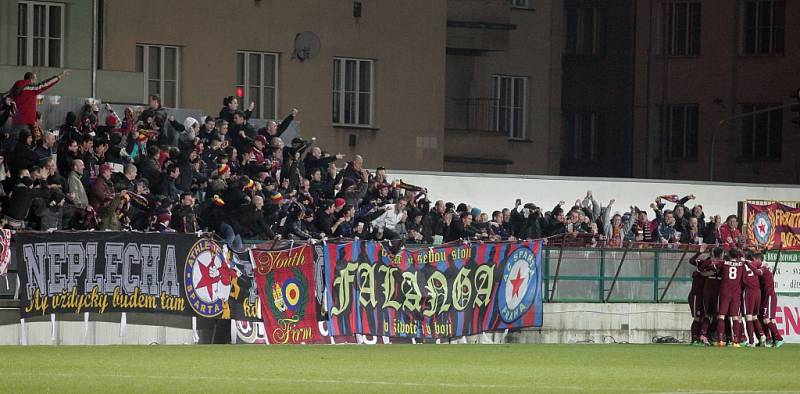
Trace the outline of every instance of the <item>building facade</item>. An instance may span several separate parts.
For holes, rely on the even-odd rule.
[[[369,165],[402,169],[557,174],[560,136],[560,66],[558,34],[561,7],[530,0],[416,0],[393,3],[370,0],[339,2],[261,0],[195,1],[190,8],[182,2],[104,0],[26,1],[2,1],[2,30],[4,39],[0,39],[0,82],[9,86],[25,72],[32,69],[44,77],[69,68],[71,75],[47,94],[83,97],[92,96],[92,60],[96,65],[94,96],[111,103],[144,104],[149,93],[159,93],[165,106],[195,109],[216,116],[225,96],[238,96],[243,107],[255,101],[254,118],[279,120],[293,108],[300,109],[299,128],[304,137],[317,137],[319,145],[344,154],[361,153]],[[480,115],[482,125],[457,124]],[[93,42],[93,26],[99,34]],[[98,12],[93,18],[93,2]]]
[[[771,0],[705,0],[701,1],[661,1],[636,3],[634,125],[633,176],[640,177],[699,180],[711,180],[713,163],[713,181],[776,183],[800,183],[800,162],[795,152],[800,146],[800,130],[791,123],[792,113],[786,108],[749,115],[753,111],[789,105],[797,100],[790,97],[800,85],[797,66],[800,61],[800,27],[790,22],[800,19],[800,2]]]
[[[446,117],[444,170],[452,171],[503,173],[558,174],[558,160],[560,155],[561,115],[560,86],[561,82],[560,47],[561,6],[559,1],[449,0],[448,5],[447,26]]]
[[[634,72],[634,19],[635,1],[629,0],[565,0],[563,5],[564,37],[562,68],[563,147],[560,170],[561,175],[603,176],[608,177],[630,177],[632,173],[632,143]]]
[[[208,114],[217,115],[224,96],[239,96],[243,106],[255,101],[254,118],[282,118],[294,108],[301,110],[298,119],[303,137],[316,137],[319,145],[337,152],[363,155],[368,166],[441,170],[442,162],[445,18],[445,3],[420,0],[404,2],[402,8],[374,0],[357,2],[280,1],[272,0],[197,1],[187,8],[183,2],[105,0],[103,35],[103,69],[143,73],[145,80],[139,88],[140,95],[150,92],[161,93],[166,105],[201,109]],[[154,19],[162,23],[138,23]]]
[[[399,4],[375,0],[337,2],[261,0],[196,1],[191,8],[180,2],[97,0],[30,1],[7,0],[0,2],[0,86],[9,86],[29,69],[45,77],[69,68],[71,75],[47,94],[84,97],[94,96],[119,104],[143,104],[149,92],[161,94],[164,104],[217,115],[224,96],[239,96],[242,106],[254,101],[256,119],[280,119],[293,108],[300,108],[299,129],[304,137],[317,137],[319,144],[334,152],[365,155],[368,166],[423,170],[705,180],[713,180],[741,182],[800,182],[800,164],[793,154],[800,142],[787,108],[750,115],[744,113],[791,104],[790,94],[800,86],[796,65],[800,59],[799,28],[788,22],[800,15],[800,3],[777,0],[547,0],[412,0]]]

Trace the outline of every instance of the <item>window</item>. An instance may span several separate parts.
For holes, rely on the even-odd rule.
[[[568,116],[566,128],[571,135],[572,149],[572,158],[576,160],[587,161],[594,161],[598,159],[598,135],[601,128],[601,124],[599,116],[595,113],[576,113]]]
[[[532,0],[512,0],[511,3],[512,8],[522,8],[527,9],[531,8],[531,6]]]
[[[750,55],[774,55],[783,53],[785,16],[784,12],[785,2],[772,0],[760,0],[756,1],[745,1],[743,5],[742,30],[742,53]]]
[[[592,7],[580,7],[566,9],[567,29],[566,51],[568,54],[581,55],[594,55],[600,53],[600,13],[598,8]]]
[[[783,112],[782,109],[776,109],[771,111],[755,114],[742,118],[741,125],[741,152],[743,158],[756,159],[781,159]],[[773,106],[778,106],[781,104],[744,104],[739,106],[742,114],[763,110]]]
[[[509,138],[514,139],[526,139],[527,104],[527,77],[519,77],[494,75],[492,81],[492,125],[493,131],[497,131],[508,134]]]
[[[239,98],[241,108],[246,108],[250,102],[255,102],[255,107],[252,114],[254,118],[275,119],[277,100],[277,67],[278,55],[273,53],[264,53],[240,51],[237,54],[237,68],[236,91]]]
[[[178,100],[179,78],[179,51],[178,47],[157,45],[150,45],[138,44],[136,50],[137,72],[143,72],[145,77],[144,92],[144,101],[147,101],[147,97],[152,94],[156,94],[160,95],[163,107],[176,108],[179,104]]]
[[[334,58],[333,99],[333,113],[332,118],[334,124],[368,126],[372,124],[373,67],[373,61],[369,60],[345,58]]]
[[[17,65],[26,66],[51,67],[61,68],[63,63],[64,9],[64,4],[26,1],[19,1],[18,7],[17,52]]]
[[[665,38],[665,50],[667,55],[676,56],[694,56],[699,55],[700,49],[701,3],[691,2],[677,1],[663,4],[664,8]]]
[[[666,144],[665,151],[668,158],[673,159],[695,159],[697,156],[697,141],[699,122],[699,113],[697,104],[685,104],[681,105],[670,105],[665,107],[662,122],[663,139],[662,143]]]

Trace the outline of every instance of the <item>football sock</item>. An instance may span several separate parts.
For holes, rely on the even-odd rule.
[[[708,337],[708,332],[709,326],[711,322],[708,318],[703,318],[701,322],[701,324],[700,335],[703,336]]]
[[[776,323],[774,322],[770,322],[769,324],[769,328],[772,334],[772,338],[776,341],[783,340],[782,336],[777,328]]]
[[[753,324],[755,333],[757,337],[764,335],[764,331],[760,321],[756,319],[757,320],[753,320]]]
[[[741,320],[736,320],[733,322],[733,326],[734,334],[732,340],[732,342],[743,342],[744,337],[743,336],[743,326]]]

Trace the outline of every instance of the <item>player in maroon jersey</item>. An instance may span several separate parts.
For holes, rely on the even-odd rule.
[[[761,302],[761,293],[759,277],[762,275],[761,264],[761,255],[748,251],[746,255],[744,268],[742,296],[742,306],[747,332],[747,339],[750,346],[754,345],[754,338],[758,338],[758,346],[766,346],[766,340],[762,327],[757,317],[760,312]]]
[[[688,262],[697,268],[692,274],[692,284],[690,292],[688,296],[688,302],[693,320],[691,326],[691,335],[692,345],[702,345],[700,338],[702,322],[704,316],[703,301],[703,290],[705,279],[700,270],[700,265],[705,260],[701,258],[705,250],[705,245],[702,245],[700,249]]]
[[[717,321],[718,346],[724,346],[724,342],[721,339],[725,337],[725,317],[731,317],[733,321],[732,324],[733,334],[731,340],[734,347],[739,347],[742,342],[744,342],[742,324],[739,318],[741,303],[741,294],[742,280],[744,269],[744,265],[740,249],[733,248],[728,253],[728,257],[724,262],[720,270],[721,278],[719,305]]]
[[[767,265],[762,266],[762,275],[759,277],[761,286],[761,311],[759,317],[762,321],[765,329],[765,335],[769,337],[772,341],[772,346],[779,347],[783,344],[783,340],[782,336],[777,328],[775,320],[775,313],[777,306],[777,298],[775,290],[773,273]],[[767,345],[769,348],[769,341]]]
[[[700,340],[704,345],[709,345],[708,335],[710,324],[716,321],[719,303],[719,293],[721,282],[721,278],[719,272],[724,263],[723,256],[724,250],[719,247],[714,247],[711,252],[711,257],[700,262],[699,269],[702,274],[706,279],[703,288],[703,307],[706,317],[701,322],[701,327]]]

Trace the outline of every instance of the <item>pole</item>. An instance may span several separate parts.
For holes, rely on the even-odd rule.
[[[98,5],[97,0],[92,0],[92,25],[91,64],[91,81],[90,94],[92,98],[96,98],[96,85],[97,63],[98,30]]]
[[[782,249],[782,243],[781,243],[778,250],[776,257],[776,261],[774,266],[773,267],[773,271],[772,269],[773,274],[777,274],[777,270],[778,264],[779,263]]]
[[[629,242],[624,252],[615,274],[614,278],[611,285],[607,295],[604,301],[605,302],[607,303],[612,293],[616,283],[622,267],[625,260],[628,252],[630,249],[632,242]]]
[[[550,296],[549,301],[552,302],[554,298],[555,293],[559,275],[560,268],[563,256],[565,244],[566,244],[566,240],[562,237],[562,242],[560,250],[555,274],[553,280],[553,285]]]
[[[652,150],[654,145],[651,141],[656,134],[657,121],[656,118],[655,93],[656,91],[655,86],[657,77],[655,68],[656,64],[656,0],[649,0],[649,22],[648,45],[647,72],[646,95],[646,119],[647,123],[646,127],[645,150],[644,154],[645,158],[645,178],[649,178],[652,173],[651,169],[652,165]]]
[[[675,277],[685,258],[688,252],[688,249],[685,249],[677,265],[672,274],[670,279],[667,284],[660,298],[659,299],[659,303],[662,302]]]

